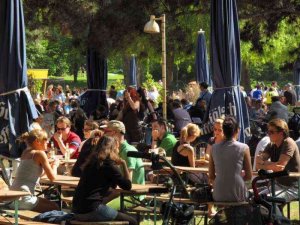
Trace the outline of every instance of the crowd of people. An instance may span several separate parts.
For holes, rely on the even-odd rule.
[[[125,190],[130,190],[133,184],[145,184],[145,179],[153,180],[154,174],[146,175],[142,159],[127,157],[127,151],[145,151],[137,148],[139,143],[148,143],[151,149],[163,149],[164,154],[169,157],[175,166],[196,167],[195,141],[202,135],[199,127],[205,114],[212,95],[207,84],[203,82],[199,85],[200,93],[194,104],[188,99],[191,93],[186,93],[185,98],[168,98],[168,121],[161,118],[162,108],[160,102],[156,108],[156,101],[159,95],[154,89],[149,92],[143,88],[128,87],[120,94],[112,85],[108,94],[109,110],[102,105],[96,106],[95,111],[88,115],[81,109],[75,93],[71,92],[68,86],[65,92],[61,86],[55,88],[50,84],[47,93],[47,98],[35,101],[40,117],[35,121],[31,131],[22,135],[18,140],[24,143],[20,163],[11,190],[26,190],[31,192],[32,196],[22,198],[19,207],[40,212],[50,211],[58,208],[55,204],[34,195],[35,187],[44,171],[49,180],[54,180],[57,174],[66,172],[60,167],[57,159],[50,159],[46,152],[55,147],[57,155],[67,156],[77,160],[70,174],[81,178],[73,199],[72,210],[76,215],[76,219],[84,221],[122,220],[129,221],[129,224],[138,224],[132,217],[120,212],[113,202],[119,195],[113,190],[117,186]],[[300,141],[289,138],[288,118],[289,120],[289,107],[297,105],[296,96],[291,84],[287,84],[284,90],[280,91],[275,81],[270,88],[263,88],[259,85],[247,95],[241,88],[247,103],[250,119],[267,122],[267,134],[268,140],[264,145],[260,143],[255,158],[255,164],[252,165],[249,145],[238,142],[239,126],[234,116],[227,115],[216,120],[213,126],[213,135],[207,142],[204,164],[209,167],[209,174],[200,174],[188,177],[190,184],[203,183],[210,183],[213,187],[213,196],[215,201],[246,201],[248,197],[247,181],[252,179],[252,170],[261,169],[277,171],[285,170],[300,172],[300,164],[299,151]],[[277,180],[276,191],[280,192],[280,196],[290,201],[298,197],[298,190],[296,178],[285,177]],[[150,126],[150,133],[141,126],[142,121]],[[171,131],[168,122],[173,119],[174,127]],[[209,213],[214,215],[214,209],[210,205]],[[190,83],[191,88],[196,84]]]

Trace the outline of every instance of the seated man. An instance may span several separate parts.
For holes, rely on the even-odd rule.
[[[132,184],[145,184],[145,172],[142,159],[138,158],[128,157],[127,154],[130,151],[137,151],[137,149],[133,146],[129,144],[128,143],[125,139],[125,125],[120,121],[114,120],[110,120],[106,126],[105,131],[105,135],[107,135],[113,137],[118,141],[120,145],[119,150],[119,154],[120,158],[126,161],[127,166],[129,174],[129,179],[131,180]],[[108,203],[108,205],[115,209],[119,208],[120,199],[115,199],[115,200]],[[139,199],[142,200],[144,196],[139,196]]]
[[[152,144],[151,148],[153,149],[158,147],[163,148],[166,152],[166,156],[172,156],[172,153],[173,149],[177,142],[175,136],[167,131],[167,124],[166,120],[162,119],[160,119],[153,122],[152,123]]]
[[[66,117],[62,116],[57,119],[56,124],[56,131],[50,140],[54,142],[54,147],[58,149],[58,154],[60,154],[65,155],[67,147],[67,145],[69,146],[70,154],[70,158],[75,159],[77,158],[79,153],[78,150],[81,143],[81,140],[78,135],[77,135],[73,132],[70,131],[71,127],[71,123],[69,119]]]
[[[272,119],[268,124],[268,134],[270,138],[271,143],[268,144],[262,153],[259,154],[256,158],[256,168],[260,169],[278,171],[286,170],[292,172],[300,172],[300,163],[299,150],[297,145],[292,138],[288,137],[289,131],[288,127],[286,122],[280,119]],[[281,177],[276,179],[276,188],[275,186],[276,197],[285,198],[287,202],[291,201],[298,198],[298,189],[297,184],[299,179],[295,177]],[[270,159],[270,161],[267,160]]]

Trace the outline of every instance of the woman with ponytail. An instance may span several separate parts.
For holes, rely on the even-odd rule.
[[[25,133],[18,139],[26,143],[27,147],[23,152],[21,156],[21,161],[16,173],[16,176],[10,189],[13,190],[23,191],[27,191],[31,193],[31,196],[27,196],[22,198],[19,202],[19,209],[26,210],[30,210],[38,212],[43,212],[60,209],[55,203],[43,198],[40,198],[34,195],[36,185],[39,181],[40,177],[44,172],[51,181],[55,180],[56,176],[57,168],[59,164],[58,159],[50,163],[45,152],[47,149],[47,135],[46,131],[39,129],[35,129],[27,133]],[[14,208],[13,203],[9,207]]]
[[[184,128],[183,127],[180,133],[180,139],[176,144],[173,149],[172,158],[172,164],[176,166],[180,166],[195,167],[195,159],[194,154],[195,156],[194,149],[190,143],[191,143],[200,135],[200,131],[199,127],[195,124],[189,123],[191,124],[187,124]]]

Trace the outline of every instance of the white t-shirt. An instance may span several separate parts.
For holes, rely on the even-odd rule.
[[[254,158],[253,167],[253,171],[256,171],[256,157],[261,150],[262,152],[269,143],[270,143],[270,139],[269,136],[265,136],[265,137],[261,139],[257,145]]]

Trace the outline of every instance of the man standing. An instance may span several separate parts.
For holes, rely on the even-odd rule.
[[[200,90],[201,90],[199,98],[197,101],[197,102],[201,100],[205,100],[207,106],[209,104],[212,94],[209,92],[207,88],[208,88],[208,84],[206,82],[202,82],[201,84],[200,82]]]
[[[163,119],[159,119],[153,122],[152,123],[152,149],[159,147],[163,148],[166,152],[167,157],[168,156],[171,156],[174,147],[177,142],[175,136],[167,131],[167,122]]]

